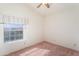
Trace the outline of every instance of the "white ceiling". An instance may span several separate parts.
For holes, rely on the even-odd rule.
[[[71,9],[77,6],[79,6],[79,4],[75,3],[49,3],[50,7],[51,8],[44,8],[44,6],[39,7],[41,8],[35,8],[41,3],[27,3],[26,5],[32,10],[43,16],[46,16],[55,12],[56,12],[69,9],[70,8]]]

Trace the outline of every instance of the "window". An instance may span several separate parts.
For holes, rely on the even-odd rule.
[[[4,24],[4,42],[14,41],[15,40],[19,40],[23,39],[23,25],[21,24]]]

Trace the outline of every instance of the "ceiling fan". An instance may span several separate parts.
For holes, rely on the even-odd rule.
[[[47,7],[45,8],[50,8],[50,5],[47,3],[41,3],[36,7],[38,8],[42,6],[43,5]]]

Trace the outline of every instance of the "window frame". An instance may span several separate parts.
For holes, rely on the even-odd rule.
[[[12,42],[17,40],[22,40],[23,39],[23,24],[17,24],[22,26],[19,27],[16,26],[16,24],[8,24],[8,25],[15,25],[16,26],[16,28],[15,27],[14,28],[11,27],[8,31],[8,28],[6,27],[7,26],[7,24],[4,24],[4,41],[6,43],[6,42]],[[14,39],[13,40],[11,39],[13,37]],[[19,33],[19,31],[21,31],[21,33]],[[14,34],[12,34],[12,31]],[[16,32],[18,32],[17,34]],[[6,33],[8,34],[6,35]],[[6,40],[6,38],[8,39]],[[6,25],[6,26],[5,26]],[[8,32],[8,33],[7,33]]]

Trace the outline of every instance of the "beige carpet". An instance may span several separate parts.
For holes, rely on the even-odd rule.
[[[46,42],[42,42],[40,43],[35,45],[21,50],[8,54],[8,56],[79,56],[79,52],[77,51],[73,51],[75,50],[70,49],[57,45]]]

